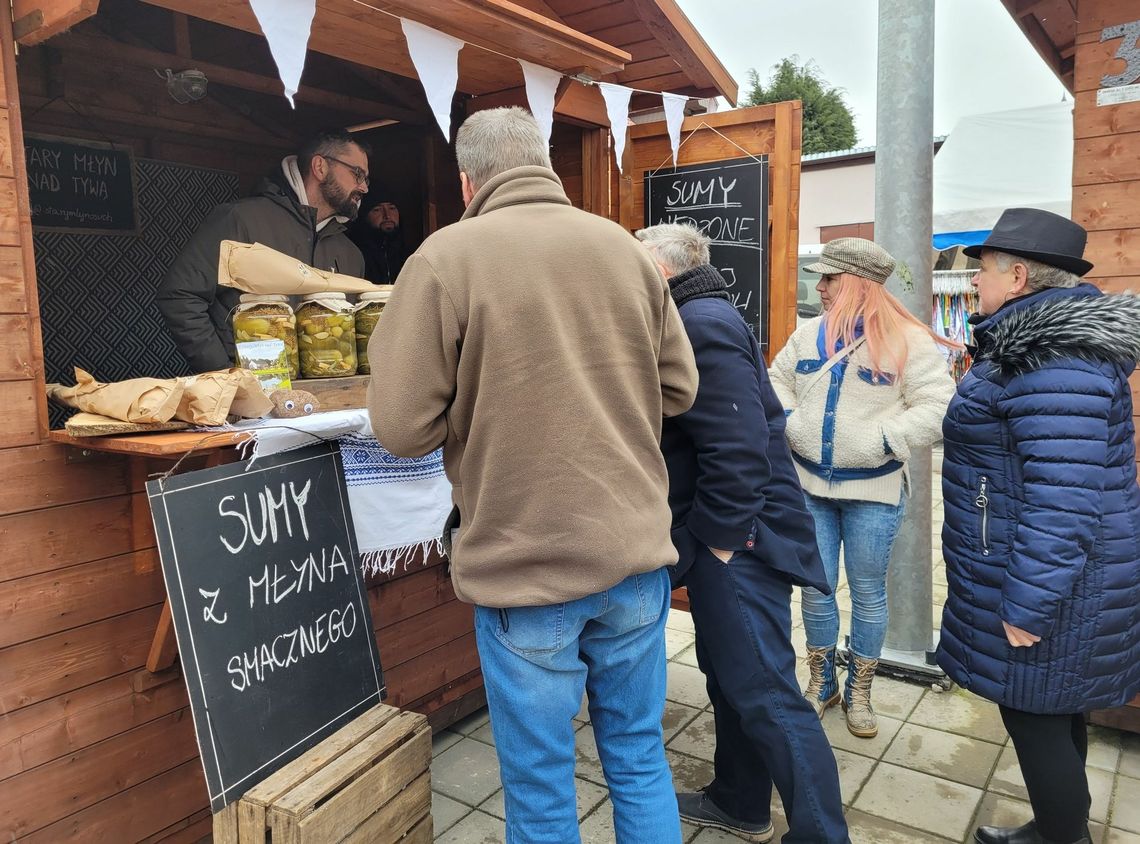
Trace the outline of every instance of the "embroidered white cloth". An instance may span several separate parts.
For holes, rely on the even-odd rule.
[[[317,438],[337,440],[340,445],[349,500],[364,572],[374,574],[389,574],[408,567],[418,550],[425,552],[433,546],[442,553],[442,530],[451,509],[451,486],[444,473],[441,448],[422,458],[399,458],[384,449],[374,438],[367,412],[363,408],[319,413],[293,419],[263,419],[246,421],[233,426],[233,430],[252,434],[253,442],[245,446],[254,462],[259,457],[309,445]]]

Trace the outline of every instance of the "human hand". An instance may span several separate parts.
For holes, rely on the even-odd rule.
[[[1016,647],[1029,647],[1040,641],[1041,637],[1024,630],[1011,625],[1003,620],[1002,623],[1007,639],[1011,646]]]
[[[731,551],[709,547],[709,551],[719,560],[724,563],[728,563],[731,559],[733,552]]]

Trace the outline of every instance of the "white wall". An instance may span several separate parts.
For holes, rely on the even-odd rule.
[[[873,158],[845,165],[831,166],[804,166],[801,171],[799,238],[801,244],[820,244],[820,228],[824,226],[854,224],[874,221],[875,168]]]

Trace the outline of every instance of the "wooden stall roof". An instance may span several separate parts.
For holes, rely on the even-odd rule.
[[[1070,92],[1074,91],[1074,78],[1076,43],[1078,31],[1076,6],[1078,0],[1002,0],[1004,5],[1033,46]],[[1082,32],[1089,22],[1082,22]]]
[[[475,96],[518,87],[523,81],[516,57],[570,74],[585,73],[592,77],[644,89],[671,91],[701,97],[722,95],[735,104],[738,86],[673,0],[430,0],[318,0],[309,48],[370,68],[415,78],[397,15],[413,19],[477,45],[461,51],[458,90]],[[100,12],[98,0],[15,0],[16,31],[23,45],[39,43]],[[260,29],[248,3],[219,0],[146,0],[153,5],[260,35]]]

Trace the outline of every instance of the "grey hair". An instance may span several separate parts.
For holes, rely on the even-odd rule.
[[[644,243],[657,260],[674,276],[709,263],[710,259],[710,239],[693,226],[679,223],[665,223],[638,230],[634,235]]]
[[[985,250],[992,255],[999,271],[1008,272],[1015,263],[1022,263],[1027,268],[1027,287],[1029,291],[1035,292],[1048,288],[1071,288],[1082,282],[1080,277],[1068,271],[1030,259],[995,250]]]
[[[534,118],[528,111],[519,107],[500,107],[477,112],[469,117],[458,130],[455,143],[457,163],[460,171],[466,174],[476,190],[498,175],[516,167],[532,165],[552,169],[548,147]]]

